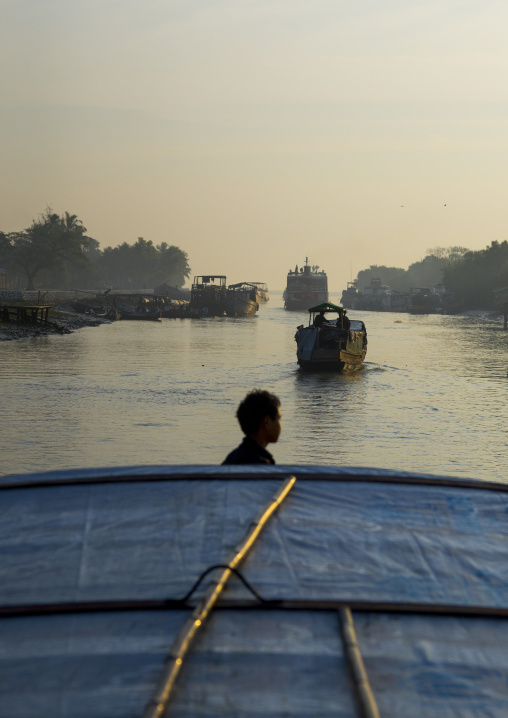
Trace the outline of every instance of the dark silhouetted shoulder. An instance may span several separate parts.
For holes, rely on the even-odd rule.
[[[272,455],[255,441],[249,437],[245,437],[240,445],[230,453],[222,463],[222,465],[241,464],[276,464]]]

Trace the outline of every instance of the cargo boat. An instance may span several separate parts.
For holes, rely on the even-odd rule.
[[[195,312],[199,312],[204,316],[224,316],[226,305],[226,296],[227,292],[226,281],[226,276],[222,275],[200,275],[195,277],[191,287],[191,296],[189,304],[189,309]]]
[[[248,284],[253,285],[256,290],[256,297],[258,304],[266,304],[269,300],[269,296],[268,289],[266,283],[262,282],[248,282]]]
[[[324,271],[319,271],[319,267],[309,265],[307,257],[305,265],[299,269],[297,265],[294,271],[290,270],[287,276],[286,288],[284,292],[284,308],[288,310],[306,310],[310,307],[316,304],[329,301],[327,276]]]
[[[227,316],[238,317],[255,315],[259,308],[256,293],[256,289],[252,284],[245,282],[229,285],[227,290],[225,302],[225,311]]]

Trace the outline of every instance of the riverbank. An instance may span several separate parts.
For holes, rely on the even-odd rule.
[[[18,325],[14,323],[0,323],[0,342],[31,338],[48,336],[58,334],[70,334],[75,331],[84,327],[98,326],[105,323],[110,323],[109,320],[89,315],[75,313],[68,310],[67,308],[62,307],[50,310],[47,325]]]

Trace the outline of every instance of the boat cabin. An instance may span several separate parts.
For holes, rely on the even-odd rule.
[[[192,290],[201,290],[210,287],[226,287],[226,275],[201,275],[199,276],[195,276],[192,286]]]
[[[313,327],[332,326],[342,329],[349,330],[352,323],[346,315],[346,309],[340,306],[328,302],[324,302],[316,306],[309,308],[309,326]],[[358,324],[357,331],[361,330],[363,322],[355,321]]]
[[[204,312],[208,315],[222,316],[224,314],[227,291],[225,275],[200,275],[194,277],[191,292],[190,306],[192,309]]]

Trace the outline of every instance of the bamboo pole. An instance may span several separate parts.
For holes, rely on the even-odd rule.
[[[171,694],[185,657],[196,634],[202,626],[218,599],[234,568],[238,566],[251,548],[267,521],[286,497],[296,481],[296,477],[290,477],[283,484],[266,507],[256,516],[243,540],[236,548],[227,562],[228,566],[210,586],[190,617],[186,622],[175,639],[165,663],[160,679],[143,713],[143,718],[160,718],[165,711],[170,699]]]
[[[368,677],[358,644],[351,609],[347,606],[339,609],[344,645],[347,659],[352,672],[363,718],[380,718],[380,716],[375,699],[369,682]]]

